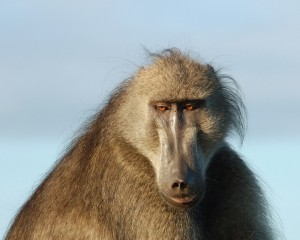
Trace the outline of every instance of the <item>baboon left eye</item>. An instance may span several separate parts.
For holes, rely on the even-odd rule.
[[[185,107],[185,109],[190,111],[195,109],[195,106],[192,104],[186,104]]]
[[[199,108],[204,107],[205,103],[205,99],[198,99],[200,100],[195,100],[189,101],[185,103],[184,102],[183,108],[184,110],[191,111],[195,110]]]

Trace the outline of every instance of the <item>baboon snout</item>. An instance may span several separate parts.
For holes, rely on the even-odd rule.
[[[176,112],[170,122],[170,126],[167,126],[166,134],[161,130],[161,155],[160,164],[158,168],[158,185],[162,196],[170,205],[180,207],[191,207],[195,205],[203,198],[204,186],[204,176],[202,165],[202,160],[201,149],[197,140],[197,128],[186,127],[185,121],[178,117],[178,113]]]
[[[200,177],[195,174],[186,174],[185,176],[179,175],[181,176],[170,176],[168,183],[168,192],[172,195],[179,195],[179,196],[183,194],[191,194],[196,193],[199,189],[200,191],[201,186],[200,181],[201,183]]]
[[[194,207],[203,197],[204,193],[204,186],[201,175],[189,169],[178,171],[170,171],[169,174],[165,173],[165,175],[160,179],[159,184],[160,193],[164,200],[172,206],[184,208]]]

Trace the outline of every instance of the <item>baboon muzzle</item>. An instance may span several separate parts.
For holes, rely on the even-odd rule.
[[[203,198],[205,185],[204,182],[204,177],[201,152],[197,139],[197,129],[186,128],[184,121],[180,121],[177,111],[171,114],[169,124],[166,124],[164,129],[161,133],[161,158],[158,176],[158,184],[161,196],[171,205],[173,206],[186,208],[195,206]]]
[[[176,159],[172,161],[166,161],[166,163],[162,165],[160,170],[158,182],[159,188],[161,195],[169,204],[173,206],[186,208],[195,206],[203,198],[204,192],[204,181],[200,169],[196,170],[192,169],[184,160]]]

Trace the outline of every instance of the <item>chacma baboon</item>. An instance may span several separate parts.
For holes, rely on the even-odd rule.
[[[133,77],[124,82],[112,95],[106,105],[87,126],[83,134],[79,136],[64,156],[38,188],[16,217],[7,235],[7,240],[76,239],[200,239],[219,240],[274,239],[263,194],[253,173],[224,140],[233,131],[243,136],[244,126],[244,108],[234,81],[216,71],[209,65],[203,64],[176,49],[170,49],[158,54],[151,54],[151,63],[139,69]]]

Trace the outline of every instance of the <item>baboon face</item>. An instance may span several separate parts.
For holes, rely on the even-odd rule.
[[[205,99],[195,99],[197,100],[174,101],[164,101],[154,102],[151,104],[153,117],[159,138],[160,159],[157,160],[158,168],[158,184],[161,196],[172,205],[182,207],[191,207],[198,203],[203,196],[204,192],[204,175],[203,171],[204,167],[203,151],[200,142],[200,129],[197,125],[198,112],[205,106]]]
[[[124,100],[124,104],[129,104],[121,114],[127,115],[126,127],[123,134],[127,136],[127,141],[134,145],[139,152],[146,156],[153,165],[160,194],[170,205],[184,208],[193,207],[203,198],[205,191],[205,170],[211,157],[223,140],[229,127],[230,116],[228,107],[222,92],[222,86],[212,67],[198,63],[186,57],[174,54],[176,55],[159,58],[153,64],[140,70],[130,82],[130,91],[127,96],[130,100]],[[124,126],[124,122],[119,125]]]

